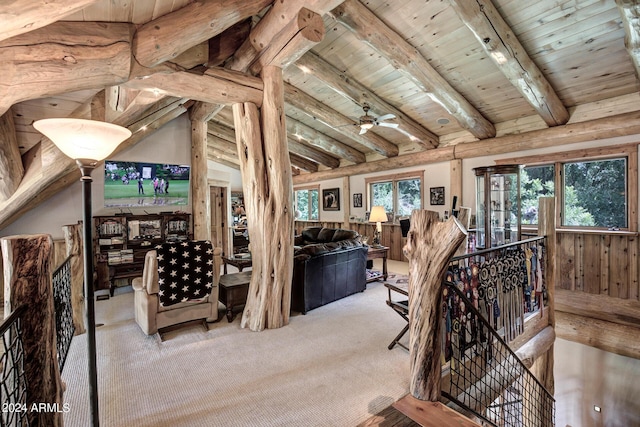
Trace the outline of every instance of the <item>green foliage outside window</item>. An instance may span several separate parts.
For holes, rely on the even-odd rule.
[[[297,220],[319,220],[319,192],[316,188],[310,190],[299,190],[295,191],[295,203],[296,209],[299,213]]]
[[[374,206],[383,206],[390,219],[395,215],[410,215],[414,209],[421,209],[421,178],[410,178],[394,181],[389,181],[370,183],[371,199],[370,208]]]

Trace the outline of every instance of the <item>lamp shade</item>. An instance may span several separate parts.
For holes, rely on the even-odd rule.
[[[370,223],[371,222],[384,222],[388,221],[387,215],[385,210],[383,206],[373,206],[369,218]]]
[[[131,136],[131,131],[123,127],[109,123],[91,120],[68,118],[53,118],[35,121],[33,127],[50,139],[64,154],[73,159],[83,159],[97,161],[103,160],[113,152],[119,144]]]

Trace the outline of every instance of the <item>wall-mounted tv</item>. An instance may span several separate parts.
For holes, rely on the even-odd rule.
[[[106,160],[105,164],[104,191],[104,207],[135,207],[158,206],[179,206],[188,204],[190,169],[189,165],[179,165]]]

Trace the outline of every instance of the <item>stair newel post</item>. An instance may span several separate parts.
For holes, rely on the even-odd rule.
[[[81,221],[77,224],[67,225],[62,226],[63,233],[65,240],[66,256],[70,257],[71,277],[71,292],[72,314],[75,331],[74,335],[80,335],[85,333],[84,314],[84,306],[85,304],[83,287],[84,283],[83,244],[82,236],[83,228]]]
[[[410,392],[417,399],[429,401],[438,401],[440,396],[441,362],[441,347],[440,330],[442,323],[441,303],[442,297],[442,282],[449,260],[468,233],[456,218],[452,216],[447,222],[440,222],[438,213],[425,210],[413,210],[411,218],[411,226],[407,238],[407,242],[403,249],[405,255],[409,260],[409,286],[410,380]]]

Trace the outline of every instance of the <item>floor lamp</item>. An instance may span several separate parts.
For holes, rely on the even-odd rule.
[[[387,215],[385,210],[383,206],[373,206],[369,217],[369,221],[376,224],[375,229],[373,243],[372,247],[376,248],[381,246],[380,239],[380,235],[382,230],[381,223],[388,221]]]
[[[83,191],[83,225],[84,235],[83,239],[84,261],[84,283],[86,306],[86,320],[90,405],[92,425],[98,427],[99,423],[96,352],[94,291],[93,280],[93,261],[92,238],[91,173],[99,161],[103,160],[114,151],[119,144],[131,136],[131,132],[126,128],[108,123],[90,120],[66,118],[42,119],[33,123],[34,128],[46,136],[66,155],[75,160],[82,174],[81,180]]]

